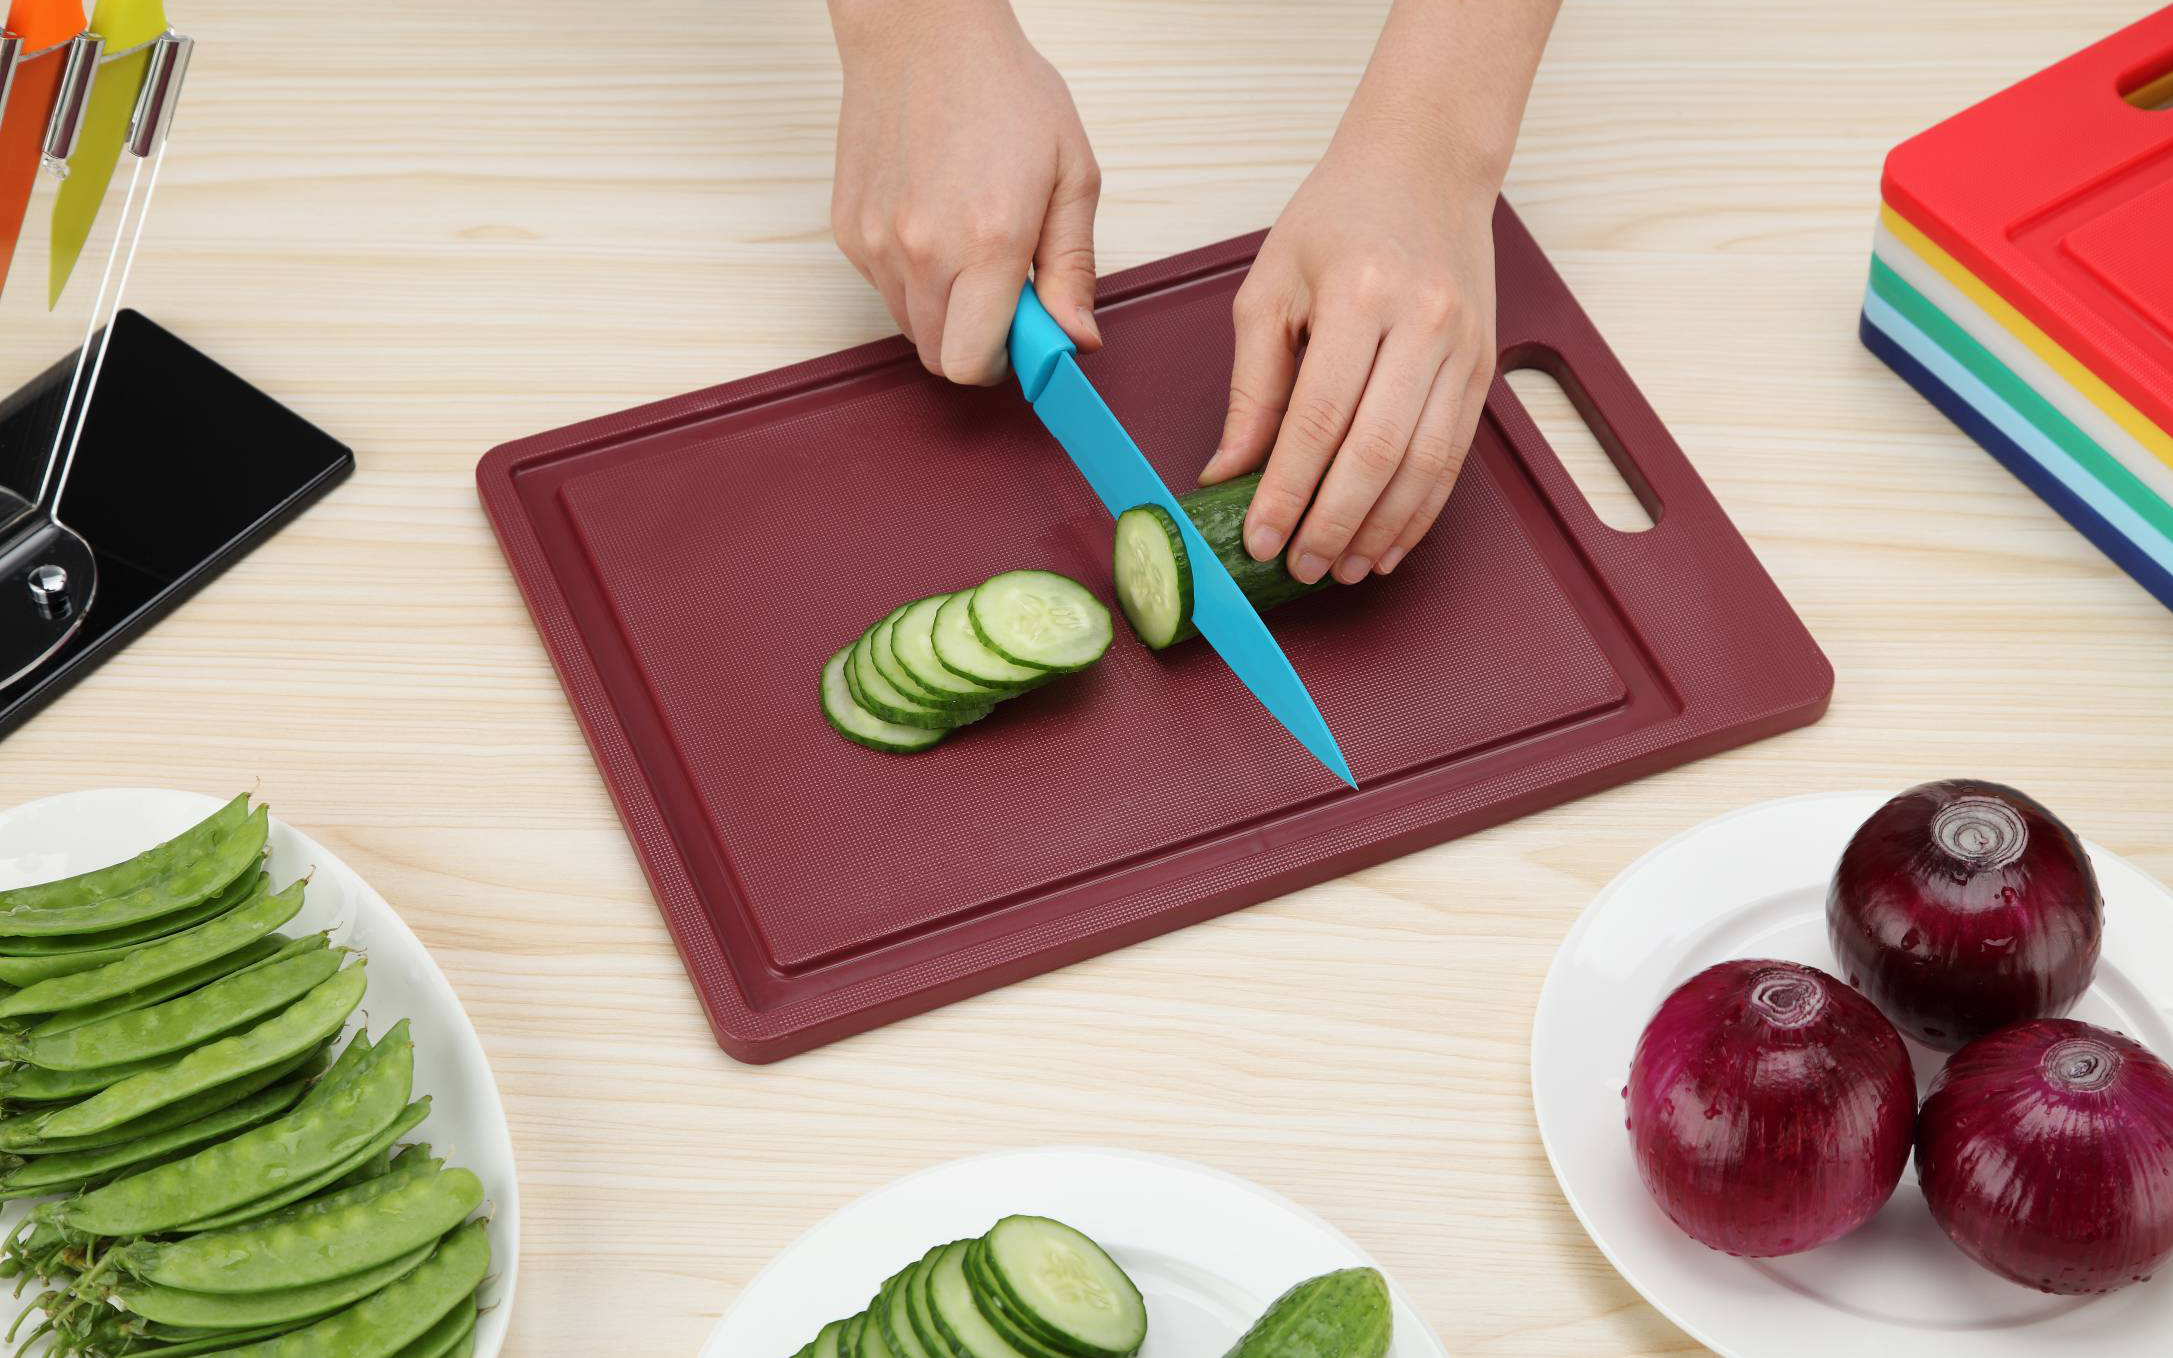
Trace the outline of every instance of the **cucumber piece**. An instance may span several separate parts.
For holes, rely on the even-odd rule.
[[[1191,635],[1192,587],[1190,559],[1173,519],[1160,505],[1148,504],[1125,511],[1116,521],[1113,573],[1114,587],[1120,607],[1136,636],[1151,649],[1162,649]]]
[[[896,654],[895,625],[911,605],[900,605],[872,629],[871,661],[882,677],[907,698],[924,706],[936,707],[955,706],[968,707],[980,705],[970,701],[959,703],[949,701],[945,695],[929,691],[906,671]]]
[[[883,1307],[883,1295],[879,1292],[863,1315],[858,1333],[856,1347],[852,1358],[897,1358],[883,1334],[880,1318]]]
[[[867,1318],[865,1311],[849,1319],[839,1337],[838,1346],[840,1358],[858,1358],[861,1337],[865,1329]]]
[[[1015,663],[1048,671],[1067,672],[1083,669],[1101,658],[1114,640],[1110,612],[1080,583],[1050,571],[1014,569],[991,578],[971,593],[968,610],[975,633],[986,646]]]
[[[1009,1307],[999,1286],[987,1270],[985,1260],[986,1240],[977,1240],[969,1245],[964,1258],[964,1269],[976,1303],[993,1328],[1026,1358],[1078,1358],[1063,1346],[1059,1338],[1039,1330]]]
[[[939,1358],[922,1343],[912,1323],[909,1306],[910,1285],[918,1265],[910,1265],[885,1286],[875,1315],[887,1345],[897,1358]],[[947,1353],[940,1358],[951,1358]]]
[[[901,725],[936,730],[948,730],[979,719],[988,714],[988,707],[953,710],[937,708],[916,702],[888,682],[874,665],[872,653],[887,622],[879,622],[854,643],[849,662],[853,679],[852,690],[863,709],[886,721]]]
[[[1190,560],[1175,522],[1160,506],[1142,505],[1119,515],[1112,573],[1121,610],[1143,643],[1157,650],[1193,637]],[[1261,479],[1257,472],[1177,496],[1178,504],[1255,609],[1261,613],[1329,586],[1332,576],[1307,586],[1290,576],[1281,553],[1266,562],[1254,560],[1243,545],[1244,519]],[[1172,599],[1180,615],[1173,630],[1168,623]],[[1164,536],[1164,545],[1157,550],[1151,533],[1158,528]]]
[[[871,749],[892,753],[909,753],[929,748],[944,738],[946,731],[912,727],[884,721],[870,713],[855,700],[846,678],[852,647],[846,647],[831,657],[824,667],[821,683],[821,705],[824,717],[836,732],[848,740]]]
[[[938,706],[986,705],[1018,691],[1011,687],[985,683],[957,673],[943,665],[935,650],[935,625],[939,610],[953,595],[938,594],[907,604],[895,621],[890,634],[891,649],[897,661],[921,690],[934,696],[923,700]]]
[[[1043,1217],[1013,1216],[998,1222],[985,1238],[983,1260],[1008,1309],[1036,1331],[1058,1337],[1060,1347],[1086,1358],[1130,1358],[1146,1340],[1146,1306],[1137,1288],[1100,1246],[1073,1228]]]
[[[841,1358],[840,1349],[840,1340],[847,1323],[843,1321],[833,1321],[820,1331],[812,1346],[812,1358]]]
[[[970,609],[973,590],[955,593],[938,608],[931,644],[941,664],[956,675],[986,685],[1019,693],[1048,679],[1051,672],[1019,664],[993,651],[980,638],[972,626]]]
[[[932,1358],[961,1358],[957,1351],[936,1323],[931,1298],[932,1281],[935,1265],[951,1246],[943,1245],[934,1248],[916,1264],[907,1281],[909,1312],[916,1335]]]
[[[1280,1297],[1224,1358],[1385,1358],[1393,1337],[1392,1303],[1384,1278],[1373,1268],[1359,1268],[1340,1271],[1299,1283]]]
[[[1030,1358],[1003,1339],[980,1312],[964,1272],[963,1257],[970,1242],[959,1242],[946,1247],[929,1272],[928,1292],[930,1305],[938,1330],[962,1358]]]

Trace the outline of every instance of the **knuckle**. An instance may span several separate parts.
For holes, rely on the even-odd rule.
[[[1342,456],[1353,459],[1357,468],[1371,480],[1384,482],[1392,475],[1403,459],[1404,449],[1388,430],[1375,427],[1357,429],[1344,444]]]
[[[1285,427],[1300,443],[1317,448],[1333,447],[1342,433],[1344,424],[1343,413],[1334,401],[1313,395],[1292,408],[1286,417]]]
[[[1307,545],[1325,555],[1333,555],[1351,540],[1359,526],[1354,517],[1331,506],[1316,506],[1308,518],[1303,536]]]
[[[909,213],[900,216],[888,231],[898,253],[905,259],[915,264],[926,264],[934,261],[942,249],[942,232],[930,216],[920,213]]]
[[[1458,328],[1463,309],[1458,293],[1445,283],[1423,284],[1412,293],[1410,304],[1414,317],[1430,329],[1440,332],[1449,332]]]

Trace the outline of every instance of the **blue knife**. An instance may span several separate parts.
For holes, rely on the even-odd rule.
[[[1162,506],[1182,533],[1193,573],[1193,624],[1260,702],[1319,761],[1349,787],[1357,786],[1338,744],[1304,684],[1259,615],[1075,362],[1076,346],[1043,307],[1029,281],[1022,290],[1009,335],[1009,359],[1023,391],[1035,411],[1113,516],[1148,502]]]

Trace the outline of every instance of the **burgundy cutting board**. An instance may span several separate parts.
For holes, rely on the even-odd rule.
[[[495,448],[479,465],[480,493],[724,1049],[744,1061],[769,1061],[1816,718],[1832,690],[1827,661],[1507,205],[1496,216],[1502,368],[1547,368],[1570,392],[1657,522],[1632,535],[1599,522],[1506,384],[1496,379],[1469,464],[1433,533],[1393,576],[1312,596],[1273,613],[1273,627],[1337,735],[1362,787],[1345,790],[1275,724],[1202,642],[1155,655],[1126,632],[1097,667],[1019,698],[929,752],[899,758],[838,739],[817,709],[818,670],[831,653],[898,603],[1028,565],[1072,574],[1109,601],[1111,520],[1014,388],[960,389],[923,373],[908,342],[895,338]],[[1220,432],[1232,349],[1230,301],[1261,239],[1253,235],[1107,278],[1098,315],[1107,346],[1082,366],[1172,487],[1189,487]]]

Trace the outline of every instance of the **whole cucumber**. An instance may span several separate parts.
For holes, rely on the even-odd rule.
[[[1282,1295],[1224,1358],[1385,1358],[1392,1338],[1392,1305],[1385,1281],[1377,1269],[1361,1268],[1338,1271],[1300,1283]]]

